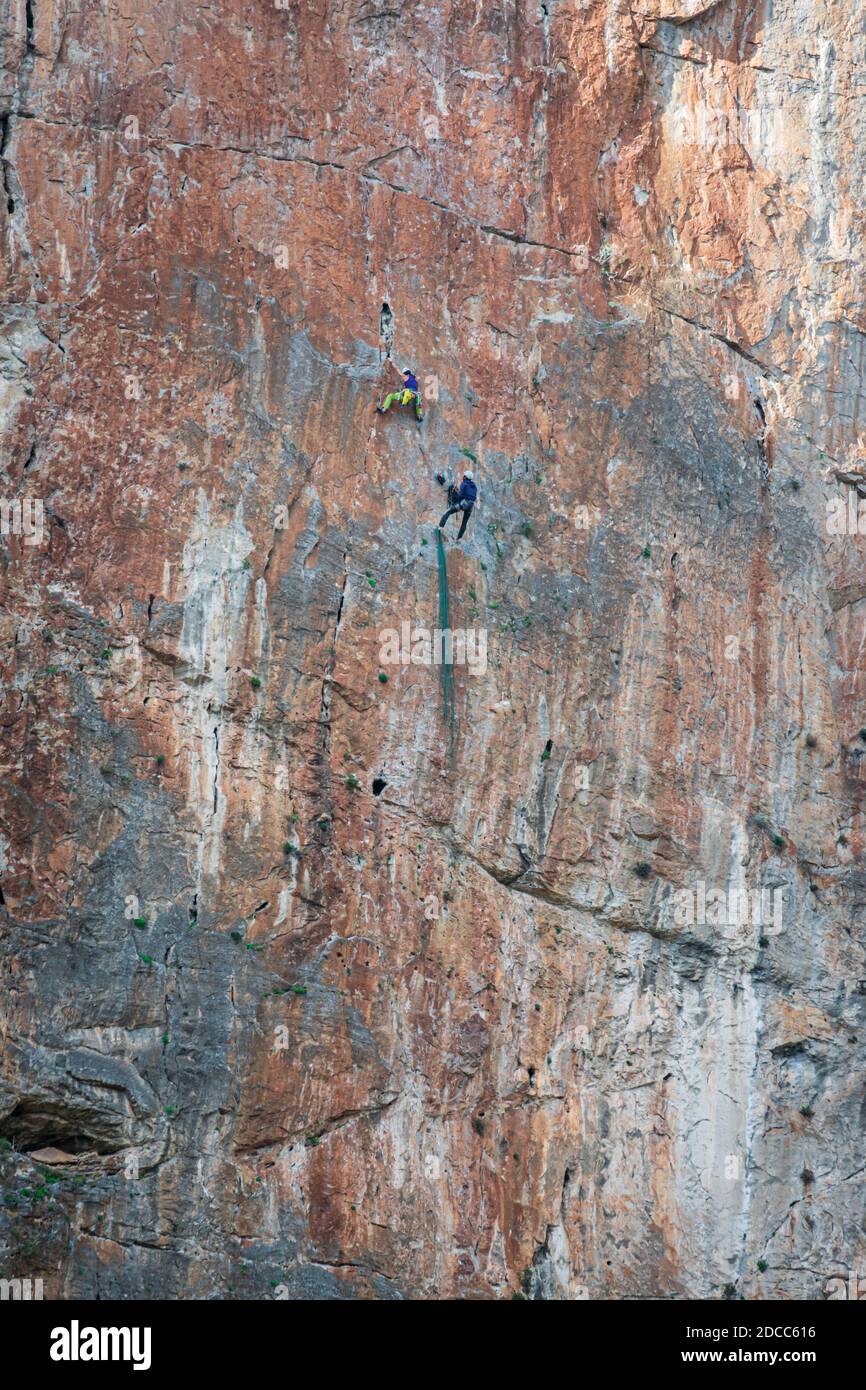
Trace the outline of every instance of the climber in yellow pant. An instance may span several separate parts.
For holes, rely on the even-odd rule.
[[[411,370],[405,369],[400,374],[403,379],[403,388],[387,395],[381,405],[376,405],[377,413],[384,414],[395,404],[404,407],[414,402],[414,409],[417,420],[421,421],[423,417],[423,408],[417,380]]]

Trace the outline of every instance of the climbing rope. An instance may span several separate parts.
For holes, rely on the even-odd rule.
[[[451,749],[453,754],[455,724],[453,659],[453,650],[445,645],[445,634],[449,629],[449,614],[447,566],[441,531],[437,529],[439,593],[438,626],[441,634],[439,638],[440,648],[439,652],[443,705],[443,718],[449,726]]]

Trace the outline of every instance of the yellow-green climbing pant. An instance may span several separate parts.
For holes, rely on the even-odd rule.
[[[389,394],[384,400],[381,409],[386,412],[394,403],[404,407],[414,401],[415,414],[418,419],[422,419],[423,413],[420,397],[414,392],[405,388]]]

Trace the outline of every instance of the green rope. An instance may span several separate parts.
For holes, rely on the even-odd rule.
[[[450,726],[452,752],[455,724],[453,661],[444,659],[446,654],[444,633],[449,629],[448,583],[446,558],[441,531],[437,529],[439,592],[438,627],[443,635],[438,639],[440,644],[439,652],[443,705],[443,717]]]

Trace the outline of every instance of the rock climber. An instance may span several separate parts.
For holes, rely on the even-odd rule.
[[[443,529],[449,517],[459,512],[463,513],[461,524],[456,538],[459,542],[465,532],[479,492],[471,470],[465,470],[459,489],[450,483],[448,487],[448,495],[449,507],[440,520],[439,529]],[[445,481],[444,475],[440,474],[436,478],[444,485]]]
[[[402,407],[414,403],[415,417],[420,422],[423,418],[424,412],[418,382],[413,372],[409,369],[398,370],[392,362],[390,364],[403,380],[403,388],[388,394],[382,404],[376,407],[377,413],[385,414],[395,402]]]

